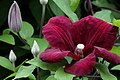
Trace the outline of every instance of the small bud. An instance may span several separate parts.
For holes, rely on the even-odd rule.
[[[9,28],[15,32],[19,32],[21,29],[22,25],[22,21],[20,9],[16,1],[14,1],[14,2],[11,6],[9,10],[8,18],[8,22]]]
[[[46,5],[48,2],[48,0],[40,0],[40,2],[42,5]]]
[[[11,62],[15,62],[17,58],[14,52],[12,51],[14,50],[11,50],[9,55],[9,59]]]
[[[36,41],[35,42],[35,39],[32,47],[31,52],[34,56],[38,56],[37,55],[40,51],[39,47]]]

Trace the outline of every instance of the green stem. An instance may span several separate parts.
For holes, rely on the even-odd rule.
[[[29,46],[29,45],[26,41],[26,40],[21,37],[19,33],[19,31],[17,34],[20,40],[25,44]]]
[[[45,13],[46,5],[42,5],[42,15],[40,25],[40,39],[42,36],[42,28],[44,21]]]
[[[15,71],[15,62],[12,62],[14,73]]]
[[[37,69],[37,80],[40,80],[40,71],[38,66]]]
[[[96,71],[93,75],[93,76],[92,80],[94,80],[98,77],[94,77],[98,75],[98,71],[96,69]]]
[[[83,77],[80,79],[84,80]]]

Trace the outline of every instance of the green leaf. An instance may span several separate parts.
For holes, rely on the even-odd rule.
[[[77,16],[72,10],[70,7],[70,0],[53,0],[60,9],[73,21],[76,22],[74,21],[78,21],[78,17]]]
[[[120,28],[120,18],[119,20],[113,19],[112,23],[115,27],[116,26]]]
[[[13,73],[11,74],[4,79],[5,80],[9,78],[13,77],[17,74],[15,73]]]
[[[79,80],[89,80],[89,78],[87,77],[82,77],[84,78]]]
[[[21,78],[25,78],[31,75],[34,70],[36,67],[37,66],[31,65],[29,66],[21,66],[17,72],[15,78],[16,79]]]
[[[9,70],[14,71],[13,69],[14,69],[13,65],[11,63],[7,58],[0,56],[0,66],[1,66]]]
[[[23,25],[21,31],[20,32],[20,36],[25,39],[26,39],[30,38],[33,34],[34,33],[34,29],[33,29],[32,25],[27,22],[23,21]]]
[[[119,57],[120,55],[120,46],[113,46],[112,50],[110,51],[118,55]]]
[[[3,30],[3,34],[9,34],[11,30],[8,28],[9,29],[5,29]]]
[[[120,65],[116,65],[118,66],[115,66],[111,69],[114,70],[120,70]]]
[[[42,70],[40,71],[41,77],[40,75],[40,80],[46,80],[49,75],[50,75],[50,71],[46,70]]]
[[[103,20],[107,22],[111,22],[111,11],[109,10],[103,10],[96,12],[94,15],[94,16]]]
[[[64,15],[63,11],[52,1],[54,0],[49,0],[49,5],[52,11],[56,16],[63,15]]]
[[[38,38],[29,38],[27,41],[31,48],[32,48],[34,40],[36,40],[40,48],[40,52],[42,52],[48,47],[48,43],[43,37],[42,39]]]
[[[32,74],[31,74],[28,76],[29,80],[36,80],[35,76]]]
[[[49,64],[51,63],[47,63],[42,61],[38,58],[36,58],[31,60],[30,60],[25,63],[28,63],[34,65],[41,68],[41,69],[46,70],[55,71],[60,67],[64,66],[67,62],[66,60],[60,61],[62,62],[53,63]]]
[[[116,6],[111,3],[110,3],[106,0],[96,0],[91,2],[93,3],[93,4],[100,7],[107,7],[112,8],[116,8]]]
[[[0,36],[0,41],[6,42],[6,43],[10,44],[15,45],[14,37],[11,35],[5,34]]]
[[[65,58],[69,64],[71,63],[73,59],[71,57],[67,56]]]
[[[100,74],[102,79],[105,80],[117,80],[117,78],[109,72],[109,71],[106,65],[105,64],[97,63],[95,65],[96,70],[97,68]]]
[[[15,71],[19,71],[17,70],[29,59],[24,60],[20,65],[18,65],[15,69]]]
[[[49,76],[46,80],[56,80],[58,79],[54,78],[54,75]]]
[[[73,12],[76,10],[80,2],[80,0],[71,0],[71,2],[70,6]]]
[[[64,73],[64,69],[63,68],[59,68],[55,73],[55,78],[58,80],[73,80],[73,76],[74,77],[76,76],[65,72]]]

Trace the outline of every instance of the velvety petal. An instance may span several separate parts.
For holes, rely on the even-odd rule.
[[[94,54],[91,54],[86,57],[78,61],[73,64],[70,64],[64,67],[66,68],[64,69],[65,71],[70,73],[73,74],[77,75],[78,76],[83,76],[91,73],[93,69],[94,65],[96,62],[96,58]]]
[[[71,28],[72,24],[72,22],[66,17],[62,16],[59,16],[51,18],[47,24],[43,27],[43,31],[42,32],[45,38],[46,38],[52,48],[53,47],[58,48],[62,50],[69,50],[73,51],[75,47],[72,40],[72,37],[71,37],[69,29]]]
[[[120,56],[118,56],[115,54],[111,52],[110,52],[107,50],[103,48],[98,47],[94,47],[94,53],[95,55],[103,58],[107,61],[113,64],[119,64],[120,62]]]
[[[73,26],[71,30],[71,34],[73,38],[73,40],[75,44],[76,45],[80,43],[83,43],[85,45],[92,45],[101,47],[105,48],[109,50],[111,49],[117,37],[118,29],[117,27],[113,27],[112,25],[107,23],[107,22],[104,21],[99,19],[92,16],[88,16],[84,18],[83,18],[80,20],[74,23],[73,22]]]
[[[79,56],[71,52],[67,55],[71,57],[72,57],[73,60],[80,60],[81,56]]]
[[[48,49],[46,50],[40,54],[40,59],[43,61],[51,63],[56,62],[58,62],[64,59],[65,56],[66,58],[67,54],[69,54],[70,51],[62,51],[58,49]]]

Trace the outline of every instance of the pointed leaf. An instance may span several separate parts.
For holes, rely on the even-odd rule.
[[[36,67],[37,66],[31,65],[29,66],[21,66],[16,74],[15,79],[21,78],[25,78],[31,75],[31,74]]]
[[[37,66],[44,70],[56,71],[58,68],[63,66],[68,62],[65,60],[61,61],[63,62],[51,63],[52,64],[44,62],[37,58],[38,59],[34,59],[27,61],[29,62],[25,62],[36,66]]]
[[[116,65],[118,66],[115,66],[111,69],[114,70],[120,70],[120,65]]]
[[[32,25],[27,22],[24,21],[23,24],[22,28],[20,32],[20,36],[25,39],[29,38],[33,35],[34,31],[33,27],[32,26]]]
[[[5,34],[0,36],[0,41],[6,42],[6,43],[10,44],[15,45],[14,37],[11,35]]]
[[[11,30],[8,28],[9,29],[5,29],[3,30],[3,34],[9,34]]]
[[[60,9],[73,21],[74,21],[74,22],[78,20],[78,18],[76,14],[74,13],[70,7],[70,1],[68,0],[53,0]]]
[[[9,70],[14,71],[13,69],[14,69],[12,64],[11,63],[7,58],[0,56],[0,66],[1,66]]]
[[[77,9],[77,8],[79,4],[80,0],[70,0],[71,2],[70,6],[73,12],[74,11]]]
[[[95,0],[91,2],[93,3],[93,4],[100,7],[105,7],[114,8],[115,10],[116,6],[114,4],[110,3],[106,0]]]
[[[66,72],[65,73],[63,68],[59,68],[55,73],[55,78],[58,80],[73,80],[73,77],[75,77],[75,75],[70,74]]]
[[[95,66],[96,70],[97,68],[100,73],[102,79],[105,80],[117,80],[117,78],[109,72],[109,71],[106,65],[100,63],[96,63]]]
[[[120,46],[113,46],[112,50],[110,51],[118,55],[119,57],[120,55]]]
[[[56,77],[55,79],[53,75],[49,76],[46,80],[57,80]]]
[[[8,80],[7,79],[15,76],[16,74],[17,73],[13,73],[11,74],[4,79],[4,80]]]
[[[120,28],[120,18],[119,20],[113,19],[112,23],[115,27],[116,26]]]
[[[35,76],[32,74],[31,74],[28,76],[29,80],[36,80]]]
[[[107,22],[111,22],[111,11],[109,10],[102,10],[97,12],[93,15],[97,18],[99,18]]]
[[[49,0],[49,5],[52,11],[56,16],[63,15],[64,15],[63,11],[52,1],[54,0]]]

